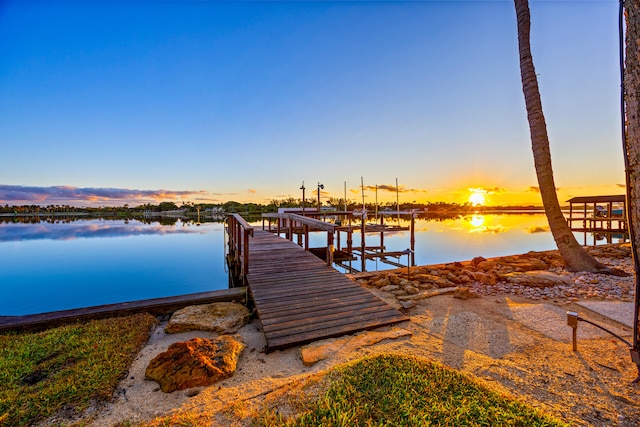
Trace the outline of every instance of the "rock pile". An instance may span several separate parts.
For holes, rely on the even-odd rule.
[[[581,298],[595,298],[625,300],[632,300],[634,289],[633,268],[631,264],[631,248],[627,245],[605,245],[587,248],[598,260],[609,267],[619,269],[631,275],[626,277],[592,273],[572,273],[564,270],[564,261],[557,251],[531,252],[527,254],[490,259],[479,257],[467,262],[459,262],[423,267],[412,268],[409,275],[406,270],[380,273],[368,279],[359,279],[358,282],[366,287],[375,288],[392,295],[406,308],[411,306],[410,302],[444,293],[455,292],[454,296],[465,298],[481,295],[511,294],[526,297],[534,300],[547,299],[565,299],[569,301],[576,301]]]

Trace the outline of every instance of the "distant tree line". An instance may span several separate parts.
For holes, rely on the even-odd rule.
[[[304,206],[310,209],[317,208],[317,200],[311,199],[306,199],[303,204],[302,200],[291,198],[271,200],[268,204],[244,203],[233,201],[218,204],[185,202],[179,205],[174,202],[163,201],[157,204],[148,203],[133,207],[126,203],[121,206],[77,207],[66,205],[12,205],[0,205],[0,214],[29,215],[36,215],[41,216],[54,215],[83,214],[95,216],[113,216],[132,217],[143,216],[150,213],[159,213],[173,211],[182,211],[187,215],[197,215],[198,212],[218,214],[237,213],[251,215],[258,215],[262,213],[277,212],[279,208],[300,208]],[[481,212],[497,210],[528,210],[539,209],[539,207],[527,206],[494,207],[480,206],[473,206],[469,203],[428,202],[424,203],[414,201],[400,203],[398,207],[392,202],[378,204],[377,211],[391,210],[427,212],[431,214]],[[346,205],[346,211],[362,209],[362,203],[338,198],[328,198],[320,204],[322,208],[334,211],[343,211]],[[371,212],[376,211],[375,203],[365,203],[365,208]]]

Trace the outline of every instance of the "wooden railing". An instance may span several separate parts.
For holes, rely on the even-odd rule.
[[[301,229],[301,235],[304,235],[304,246],[305,250],[309,251],[309,231],[327,231],[327,252],[326,257],[327,265],[332,265],[333,261],[334,239],[334,234],[338,226],[316,219],[292,213],[262,213],[263,223],[264,230],[264,219],[277,219],[277,234],[282,233],[282,228],[288,229],[287,234],[289,240],[293,240],[294,229]]]
[[[229,254],[230,260],[229,264],[231,269],[233,269],[233,277],[241,279],[244,284],[245,276],[249,271],[249,237],[253,237],[254,233],[254,228],[238,214],[229,214],[227,222],[228,229],[227,231],[229,238]]]

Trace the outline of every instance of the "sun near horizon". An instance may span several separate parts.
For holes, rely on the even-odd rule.
[[[473,206],[484,206],[486,203],[486,198],[483,190],[471,189],[471,193],[468,198],[468,202]]]

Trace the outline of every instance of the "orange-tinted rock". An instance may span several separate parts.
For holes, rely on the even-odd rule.
[[[470,298],[476,298],[477,296],[476,294],[472,293],[470,289],[467,287],[458,287],[456,291],[453,292],[453,296],[454,298],[466,300]]]
[[[415,275],[412,275],[412,279],[418,282],[423,283],[431,284],[436,286],[440,288],[454,287],[456,283],[454,283],[449,280],[445,278],[430,274],[419,274]]]
[[[486,258],[479,256],[480,257],[476,257],[471,260],[471,264],[475,267],[477,267],[479,263],[487,261]]]
[[[490,272],[489,273],[483,274],[481,278],[480,277],[480,282],[486,285],[490,285],[491,286],[496,285],[498,278],[495,274],[494,274]]]
[[[510,273],[502,277],[511,283],[528,286],[541,288],[553,286],[568,285],[572,285],[574,282],[568,277],[545,271],[531,271],[523,273]]]
[[[233,375],[236,369],[237,362],[245,346],[233,336],[225,335],[213,340],[198,338],[185,342],[173,343],[167,351],[158,355],[151,361],[146,369],[145,378],[158,382],[162,391],[166,393],[193,387],[210,385]]]
[[[479,269],[486,272],[491,270],[497,267],[498,263],[494,261],[489,261],[485,260],[478,263],[476,266]]]

